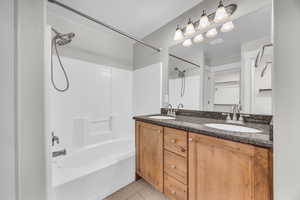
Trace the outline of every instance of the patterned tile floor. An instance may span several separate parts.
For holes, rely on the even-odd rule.
[[[140,180],[129,185],[123,188],[105,199],[106,200],[167,200],[167,198],[161,193],[157,191],[150,185],[143,180],[141,178]]]

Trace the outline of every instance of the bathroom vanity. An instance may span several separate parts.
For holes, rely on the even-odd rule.
[[[263,200],[272,200],[272,142],[270,139],[270,126],[266,124],[245,123],[242,127],[251,127],[260,132],[258,133],[241,132],[217,129],[205,125],[214,123],[225,124],[224,120],[199,117],[182,116],[178,116],[174,119],[146,116],[133,117],[136,121],[135,125],[136,149],[136,171],[137,175],[145,180],[167,196],[171,200]]]

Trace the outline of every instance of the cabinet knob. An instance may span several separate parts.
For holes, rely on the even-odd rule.
[[[191,138],[187,139],[191,142],[193,141],[193,138]]]
[[[176,195],[176,191],[172,190],[171,193],[172,195]]]
[[[175,165],[171,165],[171,168],[174,169],[177,167]]]
[[[173,139],[172,138],[171,143],[176,143],[176,141],[177,140]]]

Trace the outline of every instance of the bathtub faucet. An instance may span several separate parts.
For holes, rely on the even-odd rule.
[[[52,157],[56,157],[66,155],[67,154],[66,149],[61,150],[52,152]]]
[[[59,137],[54,135],[54,132],[52,132],[51,135],[52,146],[56,145],[55,144],[55,143],[58,144],[59,144]]]

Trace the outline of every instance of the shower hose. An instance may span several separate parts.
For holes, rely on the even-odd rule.
[[[56,41],[56,37],[55,36],[52,40],[51,49],[51,82],[55,90],[59,91],[60,92],[64,92],[68,90],[70,85],[68,76],[65,69],[63,65],[60,57],[59,54]],[[59,63],[61,69],[65,78],[66,84],[67,85],[63,88],[58,88],[54,80],[54,72],[53,53],[53,49],[55,50]]]

